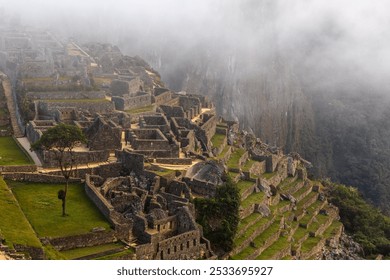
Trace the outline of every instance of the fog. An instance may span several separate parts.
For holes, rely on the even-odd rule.
[[[317,82],[319,86],[329,83],[344,83],[350,79],[363,79],[374,85],[388,86],[390,68],[390,1],[344,0],[302,0],[298,1],[284,0],[200,0],[196,1],[182,0],[127,0],[105,1],[101,0],[65,1],[33,0],[6,1],[0,0],[1,13],[17,24],[31,25],[50,30],[61,38],[72,37],[82,42],[93,41],[109,42],[118,45],[125,54],[142,56],[152,64],[174,87],[178,87],[172,79],[184,65],[191,66],[208,63],[214,65],[201,68],[216,72],[235,72],[235,76],[255,74],[261,68],[271,67],[275,60],[282,59],[291,63],[308,82]]]

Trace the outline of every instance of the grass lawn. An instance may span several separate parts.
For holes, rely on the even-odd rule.
[[[100,253],[111,250],[116,249],[122,248],[124,244],[118,243],[108,243],[110,244],[105,244],[97,246],[90,247],[78,248],[70,250],[65,251],[61,251],[61,254],[65,256],[68,259],[76,259],[82,257],[88,256],[94,254]]]
[[[26,245],[34,247],[41,247],[40,241],[38,239],[34,231],[24,215],[11,191],[9,189],[7,185],[4,180],[0,176],[0,228],[1,234],[6,241],[7,245],[17,244]]]
[[[98,258],[94,259],[97,260],[115,260],[119,258],[120,257],[131,254],[134,254],[134,251],[130,248],[126,250],[121,252],[115,253],[111,255],[105,256]]]
[[[276,173],[277,172],[273,172],[271,173],[264,173],[262,176],[266,179],[271,179]]]
[[[240,195],[242,195],[246,190],[254,185],[255,185],[255,183],[250,181],[242,181],[240,180],[237,184],[237,186],[239,190]]]
[[[265,196],[265,193],[263,192],[257,192],[259,193],[254,193],[250,195],[244,200],[241,203],[241,205],[244,209],[248,207],[253,204],[257,203],[260,204],[263,200]]]
[[[213,147],[215,147],[219,148],[223,143],[226,137],[226,136],[222,134],[218,134],[216,133],[211,139],[211,140]]]
[[[0,165],[26,165],[33,164],[30,160],[20,148],[12,137],[0,137]]]
[[[85,193],[83,185],[79,184],[70,184],[68,191],[66,209],[68,216],[62,217],[62,211],[61,202],[57,197],[58,190],[63,188],[63,184],[50,184],[38,183],[16,182],[10,181],[8,183],[16,197],[24,213],[36,232],[41,237],[60,237],[88,233],[95,227],[102,227],[109,229],[110,225],[92,202],[88,198]]]
[[[131,114],[135,114],[147,112],[154,111],[154,105],[148,105],[148,106],[136,108],[131,109],[127,110],[124,111]]]
[[[217,159],[222,159],[226,154],[230,148],[230,146],[226,145],[224,149],[222,151],[217,157]]]
[[[245,150],[243,149],[238,149],[232,153],[230,158],[227,163],[227,166],[230,168],[239,168],[238,163],[238,162],[241,157],[245,152]]]
[[[255,162],[256,161],[249,159],[251,160],[248,160],[242,168],[242,171],[249,172],[249,170]]]

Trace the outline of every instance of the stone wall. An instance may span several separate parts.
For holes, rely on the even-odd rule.
[[[179,118],[183,118],[186,117],[186,116],[182,107],[178,106],[172,106],[164,105],[160,105],[159,107],[159,111],[162,111],[169,119],[173,117]]]
[[[75,162],[79,165],[83,164],[99,162],[104,162],[108,160],[109,156],[109,151],[105,150],[101,151],[90,151],[80,152],[82,151],[73,152],[74,158],[75,158]],[[45,167],[58,167],[58,161],[57,161],[55,152],[50,150],[51,151],[40,151],[36,153],[40,157],[41,161]],[[70,161],[70,156],[66,156],[65,159]]]
[[[114,207],[112,207],[98,190],[94,185],[89,174],[87,174],[86,177],[85,186],[84,184],[85,191],[87,195],[92,201],[104,216],[114,225],[114,221],[111,220],[111,216],[114,211]]]
[[[217,117],[214,115],[204,114],[202,115],[203,123],[200,127],[204,132],[207,139],[207,142],[211,140],[211,139],[214,135],[216,131]]]
[[[10,166],[1,166],[0,164],[0,173],[3,172],[15,173],[22,172],[33,172],[37,171],[37,166],[35,165],[28,165]]]
[[[156,158],[156,163],[164,164],[175,165],[191,165],[192,163],[192,159],[190,158]]]
[[[216,193],[216,185],[206,182],[195,179],[185,178],[183,178],[183,181],[190,187],[191,191],[198,195],[200,195],[206,197],[214,197]]]
[[[144,170],[144,155],[132,152],[128,150],[124,149],[123,151],[116,151],[116,156],[119,162],[121,162],[123,169],[129,173],[132,171],[136,173],[137,174],[141,174]]]
[[[148,106],[151,105],[151,96],[149,93],[141,92],[137,92],[136,94],[132,94],[132,95],[128,94],[124,95],[121,97],[117,96],[113,96],[111,100],[114,102],[116,111],[117,110],[121,110],[121,111],[135,108]]]
[[[37,183],[52,183],[54,184],[59,183],[65,183],[65,180],[63,176],[57,175],[49,175],[38,173],[5,173],[1,175],[3,175],[4,179],[12,180],[17,181],[36,182]],[[82,179],[74,178],[70,178],[69,181],[71,183],[80,183]]]
[[[71,100],[78,99],[104,99],[106,94],[102,91],[56,91],[54,92],[28,92],[26,95],[27,98],[33,100],[54,100],[58,99],[62,100],[67,99]]]
[[[114,229],[102,232],[93,232],[85,234],[79,235],[70,236],[66,237],[48,238],[48,240],[55,249],[60,251],[64,250],[68,250],[78,248],[88,247],[100,245],[114,242],[118,241],[117,240]]]
[[[99,113],[104,113],[113,112],[115,109],[114,103],[107,100],[102,100],[102,101],[84,102],[86,101],[81,102],[77,102],[75,99],[74,102],[58,102],[38,101],[38,111],[40,116],[44,116],[54,118],[55,114],[56,114],[56,110],[63,108],[72,108],[76,111],[88,112],[92,114]]]
[[[195,230],[186,232],[164,240],[158,243],[158,249],[156,259],[165,260],[173,260],[194,259],[198,259],[200,256],[200,248],[199,250],[200,242],[200,235],[199,230]]]
[[[13,244],[15,250],[18,252],[28,253],[33,260],[44,260],[45,258],[45,254],[42,248],[33,247],[19,244]]]
[[[172,93],[168,90],[166,88],[166,91],[160,93],[155,91],[158,89],[155,89],[154,91],[154,95],[152,97],[152,102],[156,104],[158,106],[164,104],[170,100],[171,100],[172,96]]]

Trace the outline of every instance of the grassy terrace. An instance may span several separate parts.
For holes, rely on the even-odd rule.
[[[298,227],[293,236],[294,241],[298,241],[302,238],[307,234],[308,234],[307,230],[301,227]]]
[[[259,193],[254,193],[250,195],[244,200],[241,203],[241,205],[244,209],[248,207],[253,204],[258,203],[259,203],[264,199],[265,195],[265,193],[263,192],[257,192]]]
[[[234,240],[234,246],[237,247],[239,246],[251,236],[256,229],[270,221],[270,218],[266,217],[263,217],[258,221],[248,228],[248,229],[245,233]]]
[[[148,170],[158,175],[158,176],[162,176],[161,177],[169,175],[176,172],[175,170],[167,169],[165,169],[161,168],[161,169],[157,171],[153,170]]]
[[[30,160],[20,148],[12,137],[0,137],[0,165],[28,165],[33,163]]]
[[[131,249],[127,249],[127,250],[109,255],[97,258],[95,259],[98,260],[113,260],[117,259],[122,256],[134,253],[135,252]]]
[[[49,102],[57,102],[74,103],[100,103],[104,102],[105,103],[110,102],[109,100],[101,98],[96,98],[98,99],[46,99],[42,101]]]
[[[248,160],[242,168],[242,171],[249,172],[250,169],[255,162],[255,161],[251,159],[249,160]]]
[[[240,221],[237,230],[238,232],[249,224],[250,224],[254,221],[260,217],[261,217],[261,214],[259,213],[252,213],[252,214],[245,218],[241,220]]]
[[[338,221],[334,220],[328,228],[324,231],[323,235],[325,238],[329,238],[334,235],[335,232],[341,227],[342,227],[342,223]]]
[[[276,173],[277,172],[274,172],[270,173],[266,173],[262,174],[262,177],[266,179],[271,179]]]
[[[245,152],[245,150],[243,149],[236,149],[231,155],[229,161],[228,159],[227,166],[230,168],[239,168],[238,164],[239,160]]]
[[[226,145],[224,149],[222,151],[217,157],[217,159],[222,159],[226,154],[230,147],[231,146]]]
[[[9,189],[7,185],[4,180],[0,176],[0,230],[3,237],[6,241],[7,245],[17,244],[26,245],[34,247],[41,247],[40,241],[38,239],[34,231],[24,215],[11,191]]]
[[[326,223],[330,218],[331,217],[324,215],[320,214],[315,217],[315,218],[308,228],[308,231],[314,232],[318,230],[320,226]]]
[[[297,207],[298,209],[302,208],[303,205],[308,201],[313,198],[313,197],[318,195],[318,193],[312,192],[310,193],[300,201],[298,202]]]
[[[309,184],[305,184],[304,186],[299,189],[294,193],[293,194],[294,197],[298,197],[313,187]]]
[[[110,230],[110,225],[99,211],[86,195],[82,184],[70,184],[67,197],[67,210],[68,216],[64,217],[62,215],[61,202],[57,197],[58,190],[63,188],[63,185],[53,184],[18,182],[11,181],[7,184],[10,186],[22,209],[33,228],[40,237],[60,237],[88,233],[95,227],[103,227]]]
[[[311,237],[302,243],[301,249],[302,253],[306,253],[313,249],[321,240],[321,237]]]
[[[259,260],[268,260],[272,258],[276,253],[282,250],[287,248],[290,244],[287,240],[287,237],[283,236],[284,237],[281,237],[270,246],[261,253],[256,259]]]
[[[94,254],[105,252],[110,250],[122,248],[124,244],[118,243],[108,243],[110,244],[105,244],[97,246],[90,247],[78,248],[70,250],[65,251],[61,251],[62,255],[66,257],[68,259],[75,259],[87,256]]]
[[[255,183],[250,181],[242,181],[240,180],[237,184],[238,190],[239,188],[240,195],[242,195],[248,188],[252,187]]]
[[[254,245],[256,246],[254,247],[250,245],[245,248],[239,253],[232,257],[234,259],[244,259],[254,252],[257,248],[261,247],[267,239],[274,235],[278,232],[280,224],[280,220],[278,219],[277,219],[266,229],[253,240]]]
[[[126,113],[133,114],[145,113],[146,112],[154,111],[154,105],[148,105],[148,106],[136,108],[131,109],[127,110],[125,110]]]
[[[282,191],[289,191],[298,184],[302,182],[302,179],[300,179],[292,178],[294,179],[289,182],[285,184],[281,187]],[[302,188],[297,191],[297,192],[302,189]]]
[[[211,142],[213,146],[213,147],[217,147],[217,148],[221,146],[223,143],[226,137],[226,136],[222,134],[217,134],[217,133],[211,138]]]

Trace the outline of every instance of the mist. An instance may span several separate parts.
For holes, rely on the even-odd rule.
[[[184,65],[198,65],[202,59],[203,70],[222,73],[235,71],[238,76],[255,74],[260,68],[264,71],[273,64],[275,59],[283,59],[299,69],[310,83],[318,82],[319,86],[330,83],[343,84],[350,79],[361,78],[375,85],[382,84],[387,87],[390,70],[390,18],[387,13],[390,9],[390,3],[386,1],[341,1],[303,0],[299,1],[279,0],[241,1],[203,0],[199,1],[179,0],[160,1],[156,0],[139,1],[135,0],[99,1],[88,0],[82,1],[58,1],[38,0],[7,1],[1,0],[2,13],[17,23],[48,29],[61,38],[73,37],[81,42],[95,41],[108,42],[119,46],[125,54],[142,56],[147,60],[179,91],[180,83],[173,78]],[[213,65],[203,65],[211,60]]]

